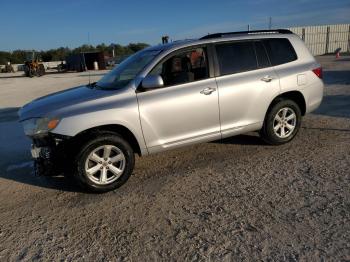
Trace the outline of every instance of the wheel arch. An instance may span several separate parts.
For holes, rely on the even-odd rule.
[[[79,143],[80,143],[85,140],[89,137],[94,135],[98,135],[98,133],[106,131],[107,132],[111,132],[115,133],[119,135],[127,141],[130,145],[135,153],[136,153],[140,156],[142,155],[142,151],[139,143],[135,135],[126,127],[122,125],[116,124],[110,124],[106,125],[102,125],[93,127],[80,132],[73,137],[73,140]]]
[[[304,95],[299,91],[287,91],[289,92],[282,93],[275,97],[270,104],[266,113],[267,115],[267,113],[275,104],[284,99],[289,99],[295,102],[299,107],[301,111],[302,116],[304,116],[306,113],[306,101]]]

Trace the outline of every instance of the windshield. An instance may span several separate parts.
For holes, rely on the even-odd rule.
[[[122,62],[122,63],[118,65],[111,71],[99,80],[96,84],[97,88],[106,89],[115,89],[120,88],[125,86],[139,74],[145,67],[148,63],[152,61],[155,56],[160,52],[159,50],[155,51],[142,51],[135,54],[130,57]]]

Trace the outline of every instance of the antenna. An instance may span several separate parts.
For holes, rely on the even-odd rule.
[[[85,53],[84,56],[84,60],[85,66],[89,73],[89,86],[91,83],[91,74],[90,76],[91,73],[89,69],[87,67],[85,59]],[[90,38],[90,34],[88,31],[88,41],[89,49],[91,47]]]

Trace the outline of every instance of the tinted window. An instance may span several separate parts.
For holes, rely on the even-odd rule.
[[[206,53],[204,48],[196,48],[196,49],[184,51],[185,52],[177,52],[175,55],[171,56],[164,61],[157,65],[150,73],[152,75],[161,75],[164,82],[164,86],[168,86],[182,84],[189,82],[200,80],[208,78],[208,71],[207,58]]]
[[[253,70],[257,68],[257,63],[255,53],[253,46],[253,42],[236,42],[234,43],[228,43],[220,44],[216,45],[216,49],[219,65],[221,75],[231,74],[236,73]]]
[[[270,65],[270,61],[269,63],[268,57],[266,53],[265,49],[263,45],[260,41],[256,41],[258,42],[254,42],[256,54],[257,59],[258,63],[258,67],[261,68],[269,67]]]
[[[269,39],[267,40],[263,40],[272,64],[273,65],[278,65],[290,62],[296,60],[297,58],[295,51],[292,46],[288,39]]]

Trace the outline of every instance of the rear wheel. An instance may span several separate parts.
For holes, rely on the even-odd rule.
[[[98,133],[98,137],[92,138],[83,146],[77,157],[76,164],[77,169],[76,172],[76,177],[82,186],[91,191],[98,192],[104,192],[116,189],[125,183],[132,173],[134,165],[134,154],[132,149],[128,142],[116,134],[108,132]]]
[[[294,101],[290,100],[281,100],[274,104],[269,111],[266,116],[262,130],[260,132],[261,137],[268,143],[273,145],[277,145],[286,143],[292,140],[298,132],[300,128],[301,122],[301,111],[298,105]]]

